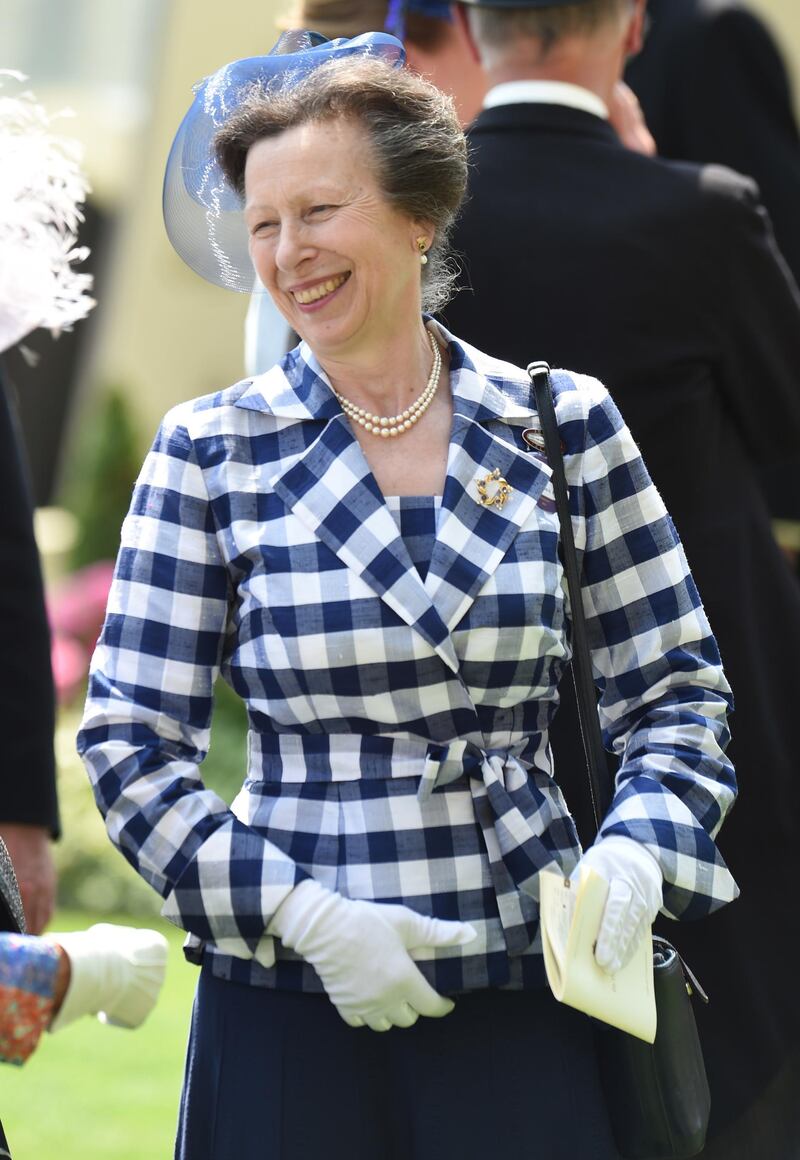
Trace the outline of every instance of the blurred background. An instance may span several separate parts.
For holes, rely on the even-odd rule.
[[[227,61],[268,51],[276,38],[274,19],[284,5],[238,0],[222,5],[203,0],[0,0],[0,67],[19,70],[51,114],[67,106],[74,114],[60,129],[81,141],[92,190],[79,240],[92,249],[86,268],[93,272],[98,305],[87,320],[56,340],[40,329],[7,357],[7,369],[16,390],[37,505],[37,534],[45,565],[60,705],[57,744],[64,837],[58,845],[61,909],[53,928],[84,927],[101,915],[158,926],[158,901],[109,845],[74,749],[89,654],[98,630],[119,530],[136,472],[163,412],[175,403],[225,386],[243,376],[243,326],[248,297],[208,286],[183,265],[169,246],[160,217],[163,165],[176,127],[188,107],[192,84]],[[0,1109],[16,1157],[123,1160],[170,1156],[195,971],[181,959],[180,932],[170,930],[171,967],[162,1003],[142,1030],[132,1035],[88,1021],[45,1044],[23,1071],[0,1069]],[[232,797],[244,767],[243,721],[233,697],[219,690],[211,753],[203,774],[226,799]],[[750,0],[772,29],[786,57],[797,93],[800,86],[800,6],[796,0]]]

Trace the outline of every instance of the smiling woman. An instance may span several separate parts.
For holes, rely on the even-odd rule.
[[[712,839],[735,794],[732,771],[724,756],[729,693],[707,622],[669,518],[618,412],[600,383],[560,371],[554,382],[605,737],[621,758],[618,788],[595,847],[584,855],[553,772],[548,736],[571,640],[548,463],[523,437],[539,427],[526,373],[463,344],[422,312],[444,294],[447,235],[464,190],[467,150],[451,103],[421,78],[403,72],[399,42],[380,34],[329,43],[289,34],[269,56],[234,63],[201,83],[170,155],[164,195],[169,237],[191,265],[217,284],[249,290],[255,269],[302,342],[268,373],[175,408],[165,419],[137,484],[93,671],[79,744],[113,841],[165,899],[163,913],[190,933],[186,952],[202,965],[193,1017],[176,1155],[182,1160],[219,1158],[465,1160],[586,1157],[616,1160],[588,1020],[556,1004],[545,987],[538,923],[538,875],[547,865],[569,875],[590,867],[630,901],[622,924],[604,913],[597,935],[597,962],[610,972],[629,958],[661,903],[674,916],[715,910],[737,892]],[[250,728],[245,784],[230,808],[202,785],[198,767],[206,753],[214,683],[219,672],[246,701]]]

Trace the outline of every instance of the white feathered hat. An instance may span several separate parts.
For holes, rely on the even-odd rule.
[[[79,207],[89,190],[80,166],[81,150],[79,142],[52,132],[51,124],[58,116],[49,116],[30,91],[19,88],[26,78],[18,72],[0,69],[0,353],[40,326],[57,334],[88,314],[95,302],[88,294],[92,280],[90,275],[73,270],[73,264],[84,260],[89,250],[76,246],[78,223],[83,220]],[[10,81],[19,91],[12,96],[3,91]]]

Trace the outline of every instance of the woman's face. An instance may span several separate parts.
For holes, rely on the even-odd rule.
[[[363,127],[352,121],[341,119],[298,126],[274,138],[260,139],[248,152],[245,173],[245,215],[254,267],[287,321],[320,357],[343,358],[376,349],[390,335],[396,337],[401,328],[418,326],[420,311],[420,254],[417,238],[424,237],[429,246],[432,232],[391,207],[380,189],[375,161]]]

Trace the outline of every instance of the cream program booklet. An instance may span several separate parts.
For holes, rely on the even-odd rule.
[[[648,937],[641,940],[632,960],[615,975],[609,975],[597,965],[594,955],[594,945],[608,890],[607,882],[592,870],[573,880],[565,879],[560,873],[546,870],[540,873],[540,915],[544,960],[549,985],[556,999],[650,1043],[654,1041],[656,1029],[656,1014],[653,979],[652,939]]]

